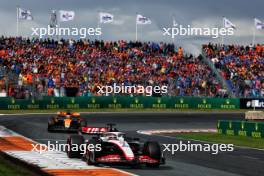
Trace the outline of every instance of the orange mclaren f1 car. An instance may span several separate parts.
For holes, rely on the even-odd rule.
[[[59,111],[61,112],[57,112],[57,114],[52,117],[51,116],[48,120],[48,130],[49,132],[56,131],[74,132],[78,132],[78,130],[82,127],[83,127],[87,126],[87,122],[83,119],[81,118],[80,113],[68,111],[67,112],[63,111]]]

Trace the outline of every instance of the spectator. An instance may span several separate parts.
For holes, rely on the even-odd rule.
[[[224,78],[227,82],[234,94],[239,97],[263,97],[264,85],[264,46],[259,44],[253,46],[225,45],[221,46],[208,43],[208,45],[204,45],[203,49],[209,59],[211,59],[215,66],[222,74]]]
[[[58,96],[64,96],[69,88],[78,89],[78,96],[89,96],[94,95],[99,96],[97,90],[97,86],[118,84],[135,85],[166,85],[170,88],[167,95],[184,96],[217,96],[217,91],[222,88],[219,83],[215,80],[215,76],[207,65],[203,63],[200,59],[191,55],[189,56],[184,55],[184,50],[180,46],[177,50],[173,44],[148,42],[115,41],[65,40],[56,41],[49,39],[29,39],[5,37],[0,37],[0,57],[3,63],[2,64],[10,70],[14,71],[19,76],[18,83],[20,90],[28,91],[32,95],[32,91],[36,91],[37,95]],[[258,81],[257,85],[261,85]]]

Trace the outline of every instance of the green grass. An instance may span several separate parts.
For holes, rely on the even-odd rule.
[[[262,138],[257,138],[238,136],[232,136],[215,133],[188,133],[183,134],[165,134],[171,136],[175,136],[178,138],[186,139],[190,139],[204,141],[215,143],[232,144],[236,145],[237,146],[242,146],[255,148],[264,149],[264,139]]]
[[[104,108],[100,109],[72,109],[72,111],[81,112],[240,112],[242,113],[248,111],[246,110],[234,110],[216,109],[153,109],[147,108],[149,109],[137,109],[127,108],[113,109]],[[0,114],[7,114],[26,113],[54,113],[60,110],[64,110],[62,109],[43,109],[39,110],[33,109],[31,110],[0,110]]]
[[[5,159],[1,156],[0,157],[0,176],[26,176],[24,175],[29,176],[34,176],[37,175],[33,173],[25,168],[24,168],[13,163]]]

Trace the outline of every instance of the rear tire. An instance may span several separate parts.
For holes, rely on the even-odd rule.
[[[83,149],[81,149],[81,145],[84,144],[84,137],[81,135],[72,135],[68,138],[67,142],[68,146],[67,144],[67,156],[70,158],[81,158],[82,154],[80,153],[83,152]],[[78,147],[77,149],[76,151],[76,147]]]
[[[160,166],[161,154],[161,148],[158,142],[149,141],[144,144],[143,150],[143,154],[159,161],[158,163],[146,163],[146,166],[149,167],[156,168]]]

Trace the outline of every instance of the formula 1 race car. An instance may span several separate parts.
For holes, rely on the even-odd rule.
[[[54,116],[48,119],[48,130],[49,132],[54,131],[59,131],[74,132],[78,132],[81,127],[83,127],[87,126],[87,122],[83,119],[80,117],[80,113],[74,112],[69,112],[71,111],[65,112],[66,111],[62,111],[60,112],[56,112],[58,113]]]
[[[127,164],[132,166],[145,164],[148,167],[158,167],[162,164],[165,164],[165,159],[162,152],[160,144],[158,142],[154,141],[141,142],[138,138],[130,138],[125,136],[125,133],[119,132],[117,129],[113,128],[113,124],[108,124],[108,127],[83,127],[81,132],[89,134],[97,134],[97,136],[85,140],[84,136],[80,134],[72,135],[67,139],[67,147],[66,151],[69,158],[82,158],[89,165],[108,164],[106,165],[115,164]],[[95,147],[92,149],[86,146],[91,146]],[[85,146],[87,147],[85,149],[81,148]]]

